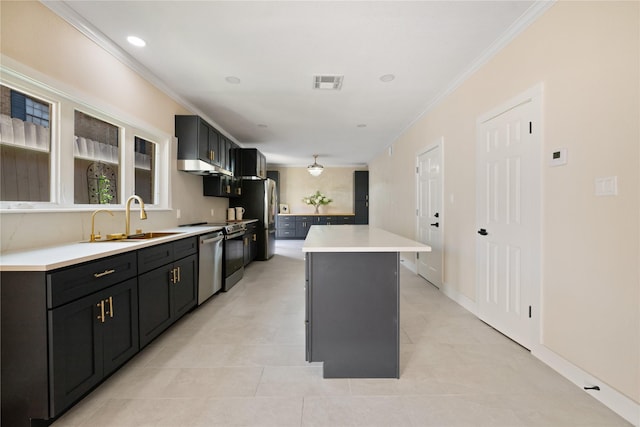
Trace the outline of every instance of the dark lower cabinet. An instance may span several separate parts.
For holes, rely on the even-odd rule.
[[[258,251],[258,227],[257,223],[250,223],[246,226],[247,228],[243,238],[244,258],[244,266],[246,266],[252,262],[256,260]]]
[[[399,254],[391,252],[307,252],[305,259],[305,287],[306,361],[311,362],[323,362],[323,378],[399,378]]]
[[[197,261],[197,255],[193,255],[162,266],[140,275],[138,279],[140,328],[140,347],[144,347],[197,304],[197,285],[196,281]]]
[[[277,215],[276,226],[276,237],[280,239],[305,239],[309,230],[312,225],[340,225],[357,223],[354,215],[294,215],[289,214],[285,215]]]
[[[137,284],[135,278],[49,311],[49,321],[50,325],[49,342],[51,364],[53,368],[49,372],[50,381],[51,411],[52,415],[59,414],[73,404],[94,386],[138,352],[138,313]]]
[[[194,236],[50,271],[18,271],[0,272],[0,378],[1,398],[0,425],[15,427],[47,426],[133,356],[144,346],[197,304],[198,238]]]

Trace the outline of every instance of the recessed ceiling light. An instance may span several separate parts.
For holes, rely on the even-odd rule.
[[[128,42],[133,45],[138,47],[142,47],[146,46],[146,42],[142,39],[136,36],[128,36],[127,39]]]
[[[394,80],[395,79],[395,75],[391,74],[385,74],[380,77],[380,80],[383,82],[390,82]]]
[[[239,84],[241,81],[238,77],[234,76],[228,76],[224,78],[228,83],[233,84]]]
[[[360,128],[364,128],[368,126],[365,124],[358,124],[357,127]]]
[[[259,127],[262,128],[267,128],[268,126],[268,125],[261,123],[256,125]]]

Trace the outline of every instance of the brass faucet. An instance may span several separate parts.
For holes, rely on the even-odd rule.
[[[138,201],[140,205],[140,219],[143,220],[147,219],[147,215],[144,208],[144,203],[141,197],[136,195],[133,195],[128,198],[126,202],[125,213],[126,226],[125,231],[125,236],[130,236],[130,207],[131,203],[134,199]]]
[[[113,213],[109,210],[105,209],[98,209],[92,213],[91,220],[91,227],[90,242],[94,242],[97,240],[101,239],[101,235],[99,234],[96,235],[94,231],[95,219],[96,214],[100,212],[104,212],[109,213],[113,217]]]

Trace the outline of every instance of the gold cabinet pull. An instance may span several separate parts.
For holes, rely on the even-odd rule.
[[[252,235],[252,239],[255,243],[257,240],[257,235],[255,234]]]
[[[177,283],[175,281],[175,269],[171,269],[170,274],[170,282],[173,284]]]
[[[181,267],[177,267],[177,282],[180,282],[181,280]]]
[[[104,300],[103,300],[99,302],[101,303],[96,304],[97,307],[100,307],[101,314],[99,315],[98,315],[97,319],[100,319],[102,324],[103,323],[105,322],[105,313],[104,304]]]
[[[97,278],[98,278],[111,274],[115,272],[115,269],[111,269],[109,270],[105,270],[104,272],[100,273],[94,273],[94,277]]]
[[[114,314],[113,305],[113,299],[111,295],[108,300],[109,302],[109,308],[108,313],[110,318],[113,318]]]

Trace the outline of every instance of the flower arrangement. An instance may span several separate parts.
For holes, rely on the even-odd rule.
[[[313,205],[315,208],[315,214],[319,213],[319,206],[324,205],[328,205],[332,200],[317,190],[316,193],[302,199],[303,202],[308,205]]]

